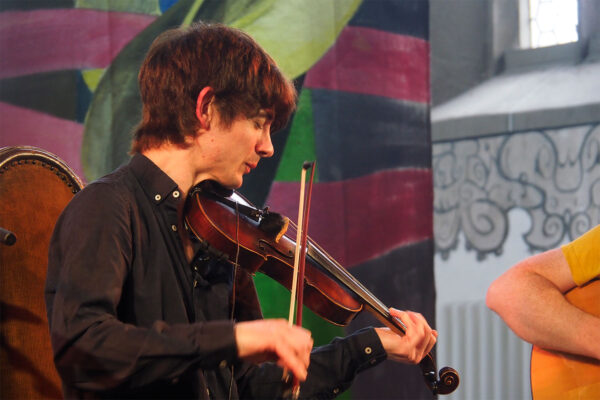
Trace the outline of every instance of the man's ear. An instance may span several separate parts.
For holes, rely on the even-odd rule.
[[[207,86],[202,89],[198,96],[196,106],[196,116],[198,119],[202,128],[207,130],[210,126],[210,124],[212,119],[214,106],[214,91],[211,87]]]

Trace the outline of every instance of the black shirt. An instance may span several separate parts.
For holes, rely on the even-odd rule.
[[[180,237],[177,210],[183,199],[175,182],[147,158],[137,153],[128,164],[87,186],[73,198],[58,220],[50,245],[46,293],[46,302],[56,366],[62,379],[65,397],[149,398],[275,398],[281,395],[281,369],[272,363],[254,365],[238,360],[231,314],[232,267],[229,263],[212,259],[199,249],[191,263],[187,262]],[[301,387],[301,397],[331,398],[348,387],[356,373],[385,359],[386,355],[374,330],[367,329],[343,339],[335,339],[331,344],[313,350],[308,379]],[[239,269],[237,274],[243,302],[236,302],[234,320],[262,318],[251,276]]]

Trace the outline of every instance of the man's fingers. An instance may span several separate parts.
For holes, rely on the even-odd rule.
[[[390,315],[401,320],[406,329],[405,335],[397,338],[398,342],[398,346],[393,348],[391,357],[401,361],[412,363],[417,363],[430,352],[437,340],[437,332],[431,329],[425,318],[421,314],[410,311],[403,311],[392,308],[389,310]]]
[[[425,354],[429,353],[435,345],[437,341],[438,333],[436,330],[432,330],[431,333],[430,339]]]
[[[301,381],[303,381],[306,379],[307,371],[308,366],[303,357],[296,353],[292,347],[284,345],[279,345],[276,350],[277,358],[276,363],[284,369],[288,370],[296,377]]]
[[[304,381],[307,375],[307,371],[310,361],[310,352],[312,349],[313,342],[309,332],[297,327],[291,327],[276,346],[275,351],[277,355],[277,364],[293,373],[300,381]]]
[[[238,346],[238,356],[251,362],[274,361],[282,367],[289,370],[301,381],[305,380],[310,359],[310,353],[314,342],[309,331],[298,326],[289,326],[285,320],[259,320],[238,323],[235,328],[236,342]]]
[[[416,343],[415,344],[417,349],[418,359],[420,360],[428,354],[435,344],[437,337],[437,331],[434,335],[432,330],[424,317],[421,314],[412,312],[408,314],[414,323],[414,329],[416,330],[414,338]]]

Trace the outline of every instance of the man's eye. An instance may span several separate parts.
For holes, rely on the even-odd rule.
[[[262,129],[262,124],[258,121],[254,121],[254,125],[256,129]]]

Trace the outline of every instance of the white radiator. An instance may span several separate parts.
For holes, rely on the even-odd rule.
[[[437,308],[437,327],[439,334],[436,353],[438,368],[449,366],[455,368],[459,373],[461,381],[455,392],[446,396],[439,396],[439,400],[506,400],[531,399],[529,373],[531,346],[516,336],[497,315],[487,308],[484,301],[467,302],[443,304]]]

